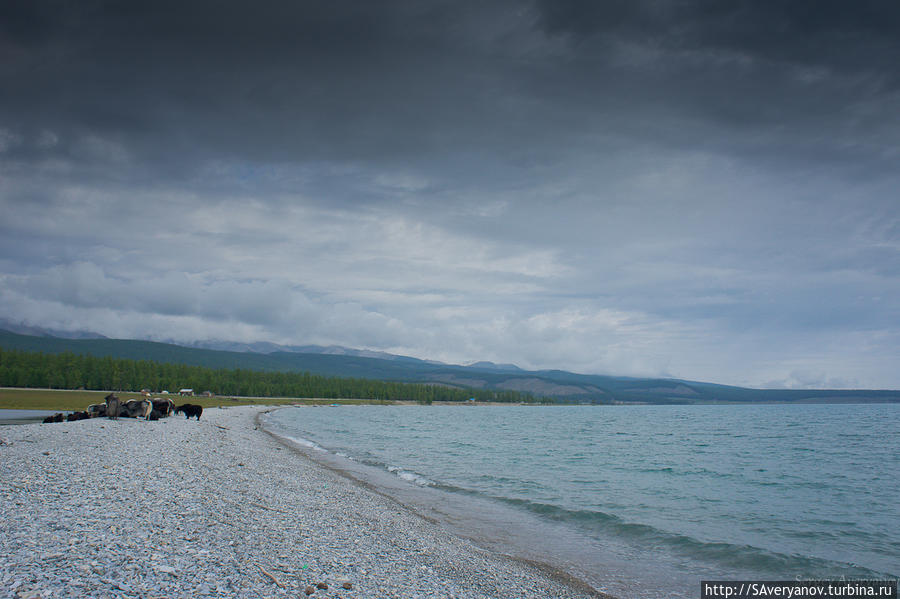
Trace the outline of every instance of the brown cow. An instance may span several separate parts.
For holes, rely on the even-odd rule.
[[[152,398],[153,410],[157,412],[159,417],[167,417],[174,413],[175,405],[173,400],[166,398]]]
[[[120,399],[113,393],[111,393],[105,397],[107,417],[111,419],[117,419],[120,414],[122,405]]]

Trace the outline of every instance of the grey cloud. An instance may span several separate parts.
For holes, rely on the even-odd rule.
[[[0,76],[17,84],[0,97],[0,287],[2,316],[116,335],[337,343],[458,361],[481,359],[626,374],[667,374],[746,384],[822,385],[834,381],[897,381],[884,356],[896,358],[900,219],[896,199],[900,96],[897,91],[898,10],[888,3],[778,2],[501,2],[479,5],[450,2],[271,2],[261,11],[231,2],[6,2],[0,9]]]
[[[850,5],[843,2],[811,0],[785,3],[774,0],[746,0],[724,3],[708,0],[689,2],[636,2],[618,1],[597,3],[581,0],[540,0],[541,25],[549,34],[570,34],[582,40],[596,36],[651,41],[670,49],[700,50],[709,53],[732,52],[752,58],[821,67],[857,70],[862,68],[895,73],[896,65],[890,56],[900,48],[895,32],[900,25],[900,10],[895,4],[878,0],[868,0]]]
[[[780,160],[790,154],[792,165],[799,159],[855,162],[861,152],[869,152],[868,161],[889,145],[876,144],[887,126],[892,140],[897,138],[896,124],[875,116],[897,106],[898,56],[900,48],[895,32],[900,24],[900,11],[890,3],[874,1],[855,4],[828,2],[618,2],[596,3],[568,0],[540,2],[540,25],[546,33],[572,40],[570,54],[581,73],[597,84],[579,86],[578,92],[603,105],[603,96],[634,102],[639,114],[654,113],[653,126],[660,136],[673,136],[673,143],[754,156],[757,160],[773,154]],[[703,130],[701,123],[714,122],[731,129],[729,137]],[[665,132],[666,120],[675,125],[680,119],[684,126]],[[700,138],[686,139],[684,133],[700,134]]]
[[[22,116],[28,115],[32,127],[61,125],[76,135],[82,129],[125,135],[146,156],[165,163],[166,157],[155,144],[161,136],[176,145],[168,147],[183,159],[198,151],[261,160],[351,158],[401,153],[408,156],[412,138],[416,146],[427,145],[435,125],[434,112],[446,111],[447,120],[459,120],[466,110],[459,102],[472,91],[456,83],[474,63],[447,61],[447,33],[460,16],[433,4],[383,3],[376,5],[329,3],[272,3],[267,10],[248,10],[247,5],[197,2],[193,3],[156,3],[151,6],[91,3],[57,13],[50,10],[30,19],[24,33],[7,37],[21,59],[6,63],[8,76],[21,80],[20,92],[5,103]],[[57,30],[54,36],[29,34]]]
[[[248,11],[236,5],[198,2],[129,6],[88,3],[64,10],[21,8],[32,14],[5,36],[19,59],[6,62],[7,75],[22,87],[1,105],[22,124],[17,134],[34,136],[43,129],[60,129],[60,139],[97,135],[172,174],[186,176],[211,158],[269,163],[298,160],[361,161],[388,164],[409,163],[446,178],[454,169],[484,179],[484,160],[507,171],[507,178],[528,177],[528,166],[567,159],[636,136],[677,145],[765,155],[776,144],[798,143],[797,128],[821,127],[823,117],[834,122],[824,133],[857,140],[880,124],[867,122],[863,107],[897,102],[876,83],[895,72],[894,63],[872,64],[872,57],[892,53],[854,45],[889,27],[894,10],[875,25],[838,14],[805,37],[793,8],[780,15],[772,4],[745,3],[725,11],[707,3],[673,5],[659,14],[646,3],[550,3],[532,11],[526,7],[459,8],[447,3],[381,3],[374,5],[331,3],[274,3],[265,11]],[[812,41],[820,59],[867,60],[868,70],[813,81],[795,80],[780,66],[760,67],[753,62],[775,52],[788,65],[801,64],[795,54]],[[619,65],[613,50],[584,43],[562,54],[551,37],[562,30],[586,36],[596,28],[649,53],[643,66]],[[741,122],[741,130],[755,133],[726,138],[702,124],[717,113],[723,122]],[[826,138],[798,149],[810,156],[828,150],[845,159],[850,153]],[[749,66],[717,60],[729,43],[752,60]],[[773,44],[772,23],[785,22],[783,37],[797,42]],[[698,60],[684,54],[685,48],[709,51]],[[893,44],[891,36],[873,36],[883,44]]]

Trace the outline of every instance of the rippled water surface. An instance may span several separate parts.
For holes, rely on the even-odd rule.
[[[632,587],[635,596],[651,596],[663,589],[672,596],[697,596],[701,577],[791,579],[797,577],[898,576],[900,567],[900,404],[880,405],[650,406],[617,407],[415,406],[352,406],[284,409],[270,415],[267,424],[281,434],[402,477],[414,485],[431,487],[458,500],[468,497],[508,507],[507,513],[522,514],[522,521],[553,524],[546,538],[547,561],[571,566],[597,586],[627,595],[615,580],[632,577],[648,579]]]

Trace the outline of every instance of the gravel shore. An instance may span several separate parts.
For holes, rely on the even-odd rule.
[[[3,427],[0,436],[0,597],[142,597],[281,597],[376,598],[457,597],[462,598],[585,597],[589,591],[566,585],[529,565],[481,549],[400,506],[303,457],[257,427],[256,416],[267,408],[253,406],[206,410],[199,422],[178,416],[154,422],[98,419],[67,423]]]

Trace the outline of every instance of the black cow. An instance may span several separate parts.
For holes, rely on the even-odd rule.
[[[186,418],[195,417],[199,420],[203,410],[202,406],[193,404],[183,404],[175,409],[175,413],[184,413]]]
[[[157,419],[161,417],[167,417],[173,413],[175,409],[174,402],[170,399],[153,398],[152,400],[153,412],[157,412]]]
[[[66,422],[72,422],[86,419],[90,419],[90,414],[85,411],[76,411],[66,417]]]
[[[65,417],[62,413],[58,413],[47,417],[43,419],[43,423],[59,423],[64,421]]]

